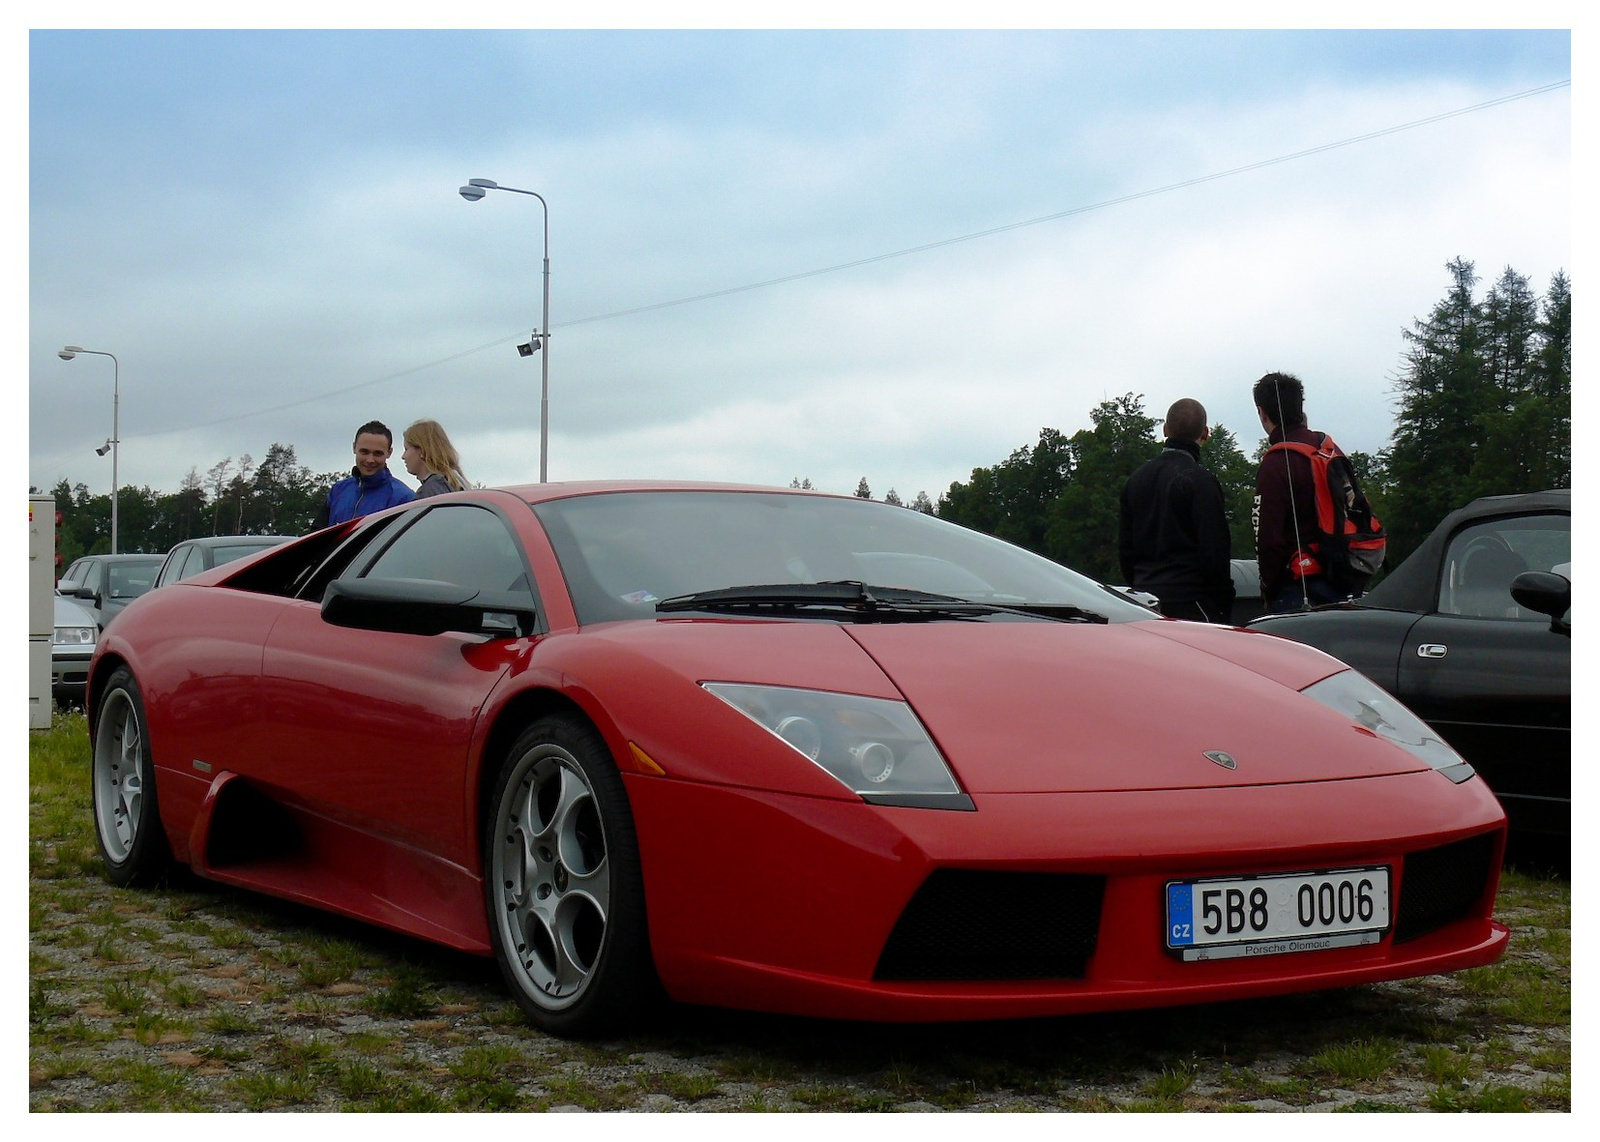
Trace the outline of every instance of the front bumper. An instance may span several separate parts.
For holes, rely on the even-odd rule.
[[[1216,1001],[1374,982],[1486,965],[1503,955],[1510,935],[1491,915],[1504,843],[1504,814],[1480,780],[1457,786],[1432,771],[1345,782],[1123,793],[975,796],[976,813],[901,809],[629,776],[629,790],[641,843],[653,950],[662,982],[674,1000],[826,1017],[897,1021],[1013,1018]],[[1176,879],[1379,865],[1393,869],[1396,912],[1390,928],[1375,945],[1184,963],[1165,950],[1165,884]],[[968,966],[959,978],[908,978],[884,957],[919,891],[945,870],[973,870],[1024,884],[1000,905],[987,890],[949,897],[933,923],[941,955],[999,931],[994,972]],[[1006,959],[1006,948],[1051,923],[1073,899],[1092,899],[1087,950],[1018,979],[1016,961],[1050,963],[1027,952]],[[1478,864],[1443,907],[1423,916],[1420,873],[1408,898],[1407,871],[1454,844],[1473,848]],[[1097,884],[1090,896],[1054,895],[1026,887],[1068,880]]]
[[[52,696],[57,703],[82,703],[84,699],[92,652],[88,654],[72,654],[52,653]]]

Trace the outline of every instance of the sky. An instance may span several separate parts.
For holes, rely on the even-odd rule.
[[[1193,396],[1251,452],[1262,434],[1248,392],[1262,372],[1286,369],[1306,381],[1308,418],[1351,452],[1388,444],[1407,329],[1446,294],[1450,259],[1474,261],[1485,287],[1509,265],[1542,293],[1556,272],[1573,273],[1572,35],[1566,30],[616,30],[30,30],[26,43],[28,483],[48,491],[62,479],[108,493],[115,387],[120,483],[174,492],[186,476],[287,443],[313,472],[349,471],[355,427],[375,417],[399,433],[416,418],[438,419],[459,449],[469,479],[490,486],[538,479],[542,368],[548,366],[549,478],[684,478],[814,487],[933,498],[1053,428],[1071,435],[1101,402],[1134,392],[1152,415]],[[550,304],[548,361],[515,350],[539,325],[547,221]],[[457,191],[471,177],[538,193],[496,193],[469,203]],[[58,358],[68,344],[115,355]]]

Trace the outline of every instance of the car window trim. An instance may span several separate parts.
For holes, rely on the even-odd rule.
[[[476,500],[434,504],[427,504],[404,512],[368,540],[361,551],[355,552],[339,573],[329,577],[322,585],[340,580],[365,578],[373,565],[397,542],[431,512],[473,507],[490,513],[508,533],[522,565],[535,615],[531,638],[547,633],[548,628],[537,579],[528,556],[526,546],[508,514],[500,505]],[[330,560],[339,556],[337,551],[329,556]]]

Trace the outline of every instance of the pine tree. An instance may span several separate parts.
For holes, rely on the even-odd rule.
[[[1407,343],[1403,372],[1397,383],[1399,410],[1388,464],[1393,487],[1386,526],[1390,532],[1390,565],[1404,558],[1444,515],[1472,498],[1463,485],[1474,464],[1481,427],[1493,412],[1494,396],[1485,366],[1482,312],[1472,293],[1477,280],[1472,263],[1458,258],[1447,264],[1452,280],[1451,289],[1426,320],[1419,320],[1403,335]]]
[[[1446,514],[1481,495],[1510,494],[1569,486],[1571,450],[1570,395],[1570,284],[1564,274],[1555,275],[1541,305],[1524,277],[1507,266],[1480,304],[1472,299],[1476,280],[1471,263],[1458,258],[1449,264],[1452,288],[1427,318],[1405,334],[1408,346],[1397,388],[1399,405],[1392,445],[1377,457],[1383,484],[1378,510],[1390,533],[1389,564],[1401,561]]]
[[[1533,467],[1542,452],[1536,444],[1528,448],[1530,431],[1536,431],[1541,416],[1529,405],[1533,383],[1532,364],[1537,351],[1538,302],[1526,279],[1508,267],[1486,296],[1481,308],[1483,331],[1483,365],[1490,390],[1475,433],[1479,443],[1471,470],[1462,490],[1462,500],[1529,485]]]

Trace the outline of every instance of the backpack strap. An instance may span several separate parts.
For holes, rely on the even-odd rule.
[[[1342,455],[1327,435],[1323,433],[1321,447],[1295,441],[1281,441],[1270,446],[1266,452],[1294,452],[1306,457],[1310,466],[1317,513],[1317,527],[1323,535],[1334,534],[1336,517],[1328,473],[1328,466],[1335,457]],[[1313,550],[1319,549],[1320,545],[1314,542],[1307,545]]]

